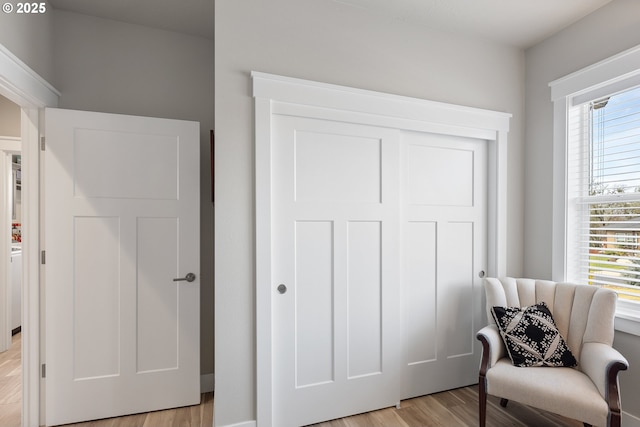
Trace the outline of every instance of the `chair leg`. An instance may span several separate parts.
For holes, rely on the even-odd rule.
[[[485,378],[481,375],[479,382],[479,427],[486,427],[486,406],[487,402],[486,385]]]
[[[609,420],[608,427],[621,427],[621,418],[620,397],[618,387],[618,380],[617,380],[619,371],[627,369],[627,365],[621,362],[615,362],[609,366],[606,379],[607,381],[607,397],[609,409]]]
[[[479,427],[486,427],[486,415],[487,393],[487,385],[486,374],[489,364],[489,354],[490,352],[489,343],[486,337],[479,334],[476,338],[481,341],[483,349],[482,354],[482,359],[480,364],[479,377]]]
[[[621,415],[618,413],[614,414],[611,414],[610,417],[610,422],[609,427],[620,427],[621,425]]]
[[[508,403],[508,399],[502,398],[501,397],[500,404],[503,408],[506,408]]]

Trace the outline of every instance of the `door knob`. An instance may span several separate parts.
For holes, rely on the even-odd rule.
[[[282,294],[286,293],[287,289],[287,287],[283,284],[281,284],[277,287],[277,291],[281,294]]]
[[[193,273],[189,273],[183,278],[174,278],[173,280],[174,282],[183,281],[192,282],[196,279],[196,275]]]

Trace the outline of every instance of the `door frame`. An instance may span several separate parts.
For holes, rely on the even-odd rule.
[[[256,363],[256,422],[259,427],[271,427],[273,423],[272,332],[272,313],[271,308],[273,292],[272,274],[271,209],[271,144],[273,115],[286,115],[380,126],[439,134],[474,138],[488,142],[488,216],[487,232],[488,236],[487,275],[500,276],[506,274],[507,190],[507,136],[511,114],[443,103],[305,80],[252,71],[251,76],[255,110],[255,207]]]
[[[41,209],[40,196],[43,186],[40,180],[40,133],[42,117],[41,110],[45,107],[56,107],[61,93],[1,44],[0,43],[0,93],[21,107],[21,130],[23,179],[22,192],[23,218],[22,222],[25,232],[23,238],[23,254],[22,345],[22,426],[38,426],[44,424],[44,413],[41,409],[41,404],[44,400],[44,390],[41,386],[40,365],[44,349],[41,343],[41,312],[44,308],[44,300],[41,307],[40,257],[41,239]]]

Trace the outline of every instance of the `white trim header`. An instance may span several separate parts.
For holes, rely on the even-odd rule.
[[[510,119],[512,114],[421,99],[366,90],[275,75],[253,71],[251,74],[253,82],[253,96],[288,103],[333,109],[337,109],[386,117],[390,117],[449,125],[508,132]]]
[[[549,83],[551,90],[551,100],[554,102],[560,99],[572,96],[607,85],[608,85],[640,75],[640,45],[634,47],[597,63],[555,80]]]
[[[0,87],[3,95],[12,101],[21,105],[23,100],[28,101],[32,106],[41,108],[46,107],[57,106],[61,93],[1,44],[0,45]]]

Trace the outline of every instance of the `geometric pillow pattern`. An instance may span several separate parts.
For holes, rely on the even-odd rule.
[[[547,304],[542,302],[528,307],[504,307],[496,306],[492,307],[491,312],[497,324],[513,365],[521,367],[536,366],[575,367],[578,363],[557,328]]]

